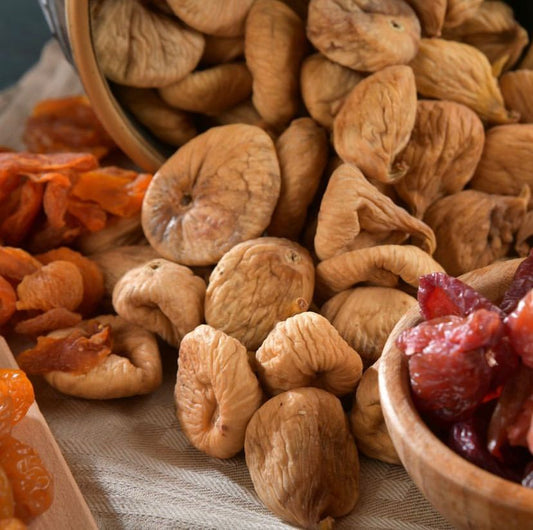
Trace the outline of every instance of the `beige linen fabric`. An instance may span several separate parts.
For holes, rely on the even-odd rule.
[[[113,400],[102,402],[71,398],[61,395],[39,378],[33,378],[38,403],[100,528],[107,530],[137,529],[142,530],[184,529],[191,530],[263,530],[291,528],[265,509],[256,496],[242,455],[228,460],[210,458],[191,447],[180,430],[175,416],[173,394],[176,372],[176,351],[162,351],[165,373],[163,386],[150,396]],[[402,467],[386,464],[361,457],[360,489],[361,497],[353,513],[337,522],[336,529],[393,530],[446,530],[451,528],[421,495]],[[58,45],[54,42],[45,47],[40,62],[22,78],[17,86],[0,95],[0,144],[23,150],[21,139],[25,119],[34,104],[41,98],[78,94],[82,89],[72,68],[63,58]]]

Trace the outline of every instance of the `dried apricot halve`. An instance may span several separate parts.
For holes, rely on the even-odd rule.
[[[6,153],[0,153],[0,183],[10,175],[23,175],[56,171],[60,171],[68,169],[78,171],[89,171],[98,167],[98,161],[94,156],[88,153],[68,153],[38,154],[22,152],[8,152]]]
[[[13,287],[7,280],[0,276],[0,326],[5,324],[9,321],[16,310],[16,293]]]
[[[13,426],[19,422],[26,414],[31,405],[35,399],[33,387],[24,371],[16,369],[5,369],[0,369],[0,395],[8,395],[12,402],[12,416],[11,421]]]
[[[76,312],[72,312],[62,307],[52,309],[33,317],[18,321],[14,326],[14,331],[19,334],[36,337],[54,330],[68,328],[76,325],[80,323],[82,319],[82,315]]]
[[[36,272],[42,265],[39,261],[26,251],[20,248],[5,246],[0,246],[0,275],[11,280],[21,281],[26,275]]]

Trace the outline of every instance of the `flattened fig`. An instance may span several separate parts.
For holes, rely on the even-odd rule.
[[[408,63],[416,54],[421,31],[418,19],[411,7],[401,0],[382,0],[378,2],[367,0],[310,0],[307,25],[307,36],[314,46],[322,53],[331,60],[355,70],[373,72],[380,70],[388,66]]]
[[[209,326],[201,325],[185,336],[180,346],[175,394],[176,414],[182,429],[193,446],[215,458],[230,458],[243,449],[246,428],[250,419],[262,403],[262,392],[257,379],[250,366],[246,349],[239,341]]]
[[[354,508],[359,496],[359,462],[357,449],[350,432],[340,401],[330,393],[316,388],[301,388],[283,393],[269,400],[254,414],[246,429],[245,446],[246,463],[256,492],[265,505],[278,516],[300,528],[314,529],[331,527],[333,517],[340,517],[347,514]]]
[[[441,35],[441,33],[446,13],[447,4],[447,0],[433,0],[429,1],[425,0],[406,0],[407,3],[414,9],[420,21],[422,27],[422,31],[425,36],[432,37],[437,37]]]
[[[333,132],[335,149],[344,162],[357,166],[366,177],[389,183],[403,176],[407,168],[393,164],[396,156],[406,146],[415,123],[417,104],[416,84],[412,69],[406,66],[393,66],[384,69],[364,79],[355,86],[347,97],[341,109],[335,118]]]
[[[142,209],[142,223],[145,234],[150,243],[162,257],[187,265],[207,265],[216,263],[230,248],[242,241],[259,236],[267,227],[279,196],[280,184],[279,165],[274,145],[268,134],[258,127],[240,124],[212,128],[181,147],[160,169],[153,178],[145,194]]]
[[[322,260],[328,259],[343,253],[358,249],[385,244],[401,244],[410,238],[419,246],[431,254],[435,250],[436,244],[435,237],[430,227],[401,208],[366,180],[361,172],[354,166],[343,164],[335,170],[331,176],[321,202],[316,233],[314,243],[317,256]]]
[[[268,335],[256,353],[256,366],[260,380],[269,393],[276,394],[299,387],[312,386],[322,388],[340,397],[353,391],[362,374],[362,362],[358,353],[348,345],[326,318],[314,312],[304,312],[291,317],[284,321],[278,323]]]
[[[500,87],[505,103],[506,107],[520,114],[520,123],[533,123],[533,101],[532,97],[533,91],[533,70],[516,70],[518,71],[508,72],[500,78]]]
[[[451,195],[463,189],[473,175],[481,156],[485,138],[484,127],[478,116],[466,106],[448,101],[422,101],[418,102],[417,118],[411,137],[404,151],[399,155],[398,160],[408,168],[406,175],[395,184],[396,191],[417,218],[422,218],[427,207],[443,196]]]
[[[265,237],[247,241],[235,246],[221,258],[211,275],[206,293],[205,306],[205,317],[208,324],[238,339],[250,350],[256,350],[277,322],[281,321],[295,314],[307,311],[312,299],[314,287],[314,267],[310,255],[304,248],[289,240],[280,238]]]

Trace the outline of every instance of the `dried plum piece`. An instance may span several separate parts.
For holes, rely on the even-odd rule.
[[[533,289],[529,293],[520,300],[515,310],[505,318],[505,324],[510,340],[512,346],[516,353],[522,358],[522,362],[528,367],[533,368]]]
[[[508,314],[515,310],[519,302],[533,287],[533,249],[529,255],[517,268],[510,285],[503,297],[500,308],[505,314]]]

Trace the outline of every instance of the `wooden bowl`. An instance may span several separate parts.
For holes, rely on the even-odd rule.
[[[420,490],[439,512],[457,528],[477,530],[488,529],[522,530],[533,529],[533,490],[501,478],[477,467],[456,454],[440,441],[429,429],[420,417],[412,402],[409,383],[407,361],[395,344],[396,339],[403,330],[413,327],[422,320],[417,305],[398,322],[385,345],[381,360],[379,380],[382,407],[388,429],[399,456],[406,470]],[[521,258],[495,264],[464,275],[460,278],[493,301],[499,301],[510,282]]]

